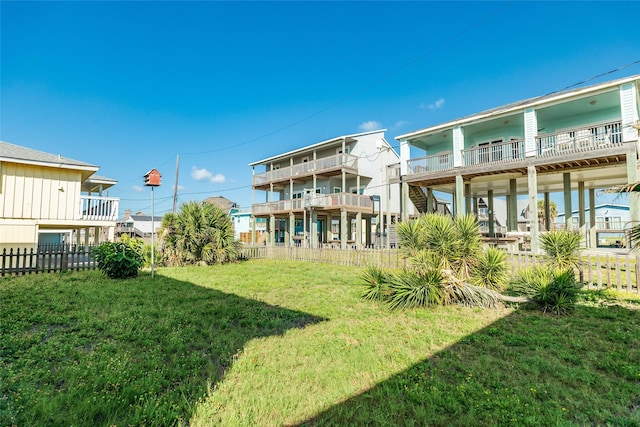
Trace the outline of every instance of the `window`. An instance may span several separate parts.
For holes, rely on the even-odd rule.
[[[334,187],[333,190],[334,193],[340,193],[341,191],[341,187]]]

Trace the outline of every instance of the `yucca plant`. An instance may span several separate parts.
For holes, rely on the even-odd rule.
[[[545,258],[547,262],[551,267],[561,269],[566,269],[575,267],[580,268],[581,264],[579,250],[582,237],[578,232],[570,230],[553,230],[545,233],[540,236],[541,246],[545,253]]]
[[[508,282],[509,278],[507,271],[506,256],[504,251],[496,248],[487,248],[479,257],[473,270],[472,283],[477,286],[499,291],[503,289]]]
[[[528,297],[540,306],[543,311],[559,314],[569,314],[574,308],[578,298],[580,288],[574,273],[571,269],[551,269],[545,266],[538,266],[523,270],[519,274],[514,283],[514,289],[520,293]]]
[[[392,276],[390,286],[391,294],[389,300],[389,304],[390,308],[395,309],[399,308],[403,309],[444,304],[448,303],[448,295],[444,292],[443,279],[441,272],[437,269],[431,269],[421,274],[414,270],[406,269]]]
[[[383,270],[375,266],[368,266],[363,272],[360,277],[364,284],[361,296],[366,300],[381,301],[386,300],[390,295],[390,290],[389,286],[390,278],[390,274]]]

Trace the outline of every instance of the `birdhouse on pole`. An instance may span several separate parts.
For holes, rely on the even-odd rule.
[[[161,184],[161,175],[157,169],[152,169],[144,175],[144,185],[153,187],[162,185]]]

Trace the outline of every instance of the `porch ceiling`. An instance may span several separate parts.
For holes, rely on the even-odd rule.
[[[627,184],[627,170],[625,164],[595,164],[578,166],[557,164],[553,169],[547,165],[543,168],[537,168],[537,186],[538,194],[560,192],[564,191],[563,182],[563,174],[570,172],[572,190],[578,190],[578,182],[584,182],[585,189],[604,189]],[[517,193],[521,195],[528,194],[529,185],[526,169],[514,169],[504,173],[488,174],[473,176],[465,176],[464,183],[470,185],[471,197],[485,197],[489,190],[493,190],[495,196],[504,196],[509,194],[510,179],[515,179]],[[418,184],[424,187],[430,187],[437,191],[453,194],[455,190],[455,176],[418,183],[411,183],[411,185]]]

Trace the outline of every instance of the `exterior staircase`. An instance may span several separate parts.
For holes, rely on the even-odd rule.
[[[427,213],[427,196],[424,191],[422,187],[416,186],[409,186],[409,197],[412,202],[419,213]]]

